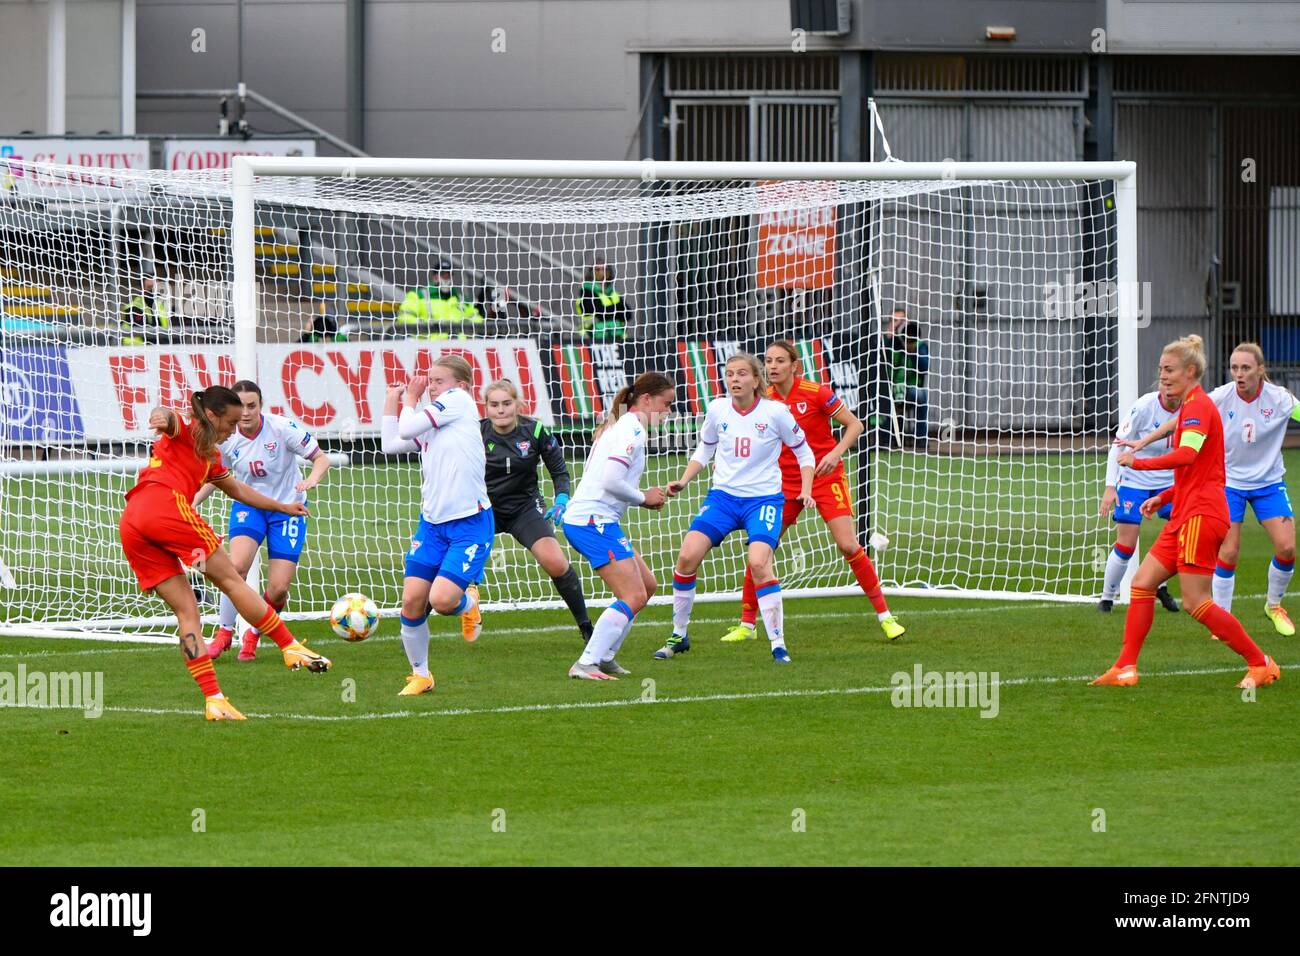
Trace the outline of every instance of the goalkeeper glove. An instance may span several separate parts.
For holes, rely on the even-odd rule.
[[[554,526],[558,527],[561,523],[566,509],[570,499],[568,495],[562,493],[557,496],[553,505],[545,515],[546,519],[552,522]]]

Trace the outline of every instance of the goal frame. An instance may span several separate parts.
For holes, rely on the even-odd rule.
[[[895,160],[862,163],[795,162],[574,161],[570,160],[235,157],[232,166],[232,210],[233,304],[235,371],[239,378],[255,378],[258,319],[255,244],[255,181],[257,177],[300,176],[435,178],[584,179],[658,181],[778,180],[811,181],[862,180],[897,181],[944,180],[1006,182],[1054,180],[1113,181],[1116,219],[1118,408],[1120,416],[1139,396],[1137,349],[1137,167],[1133,161],[1023,162],[910,162]],[[1024,601],[1090,602],[1094,598],[1081,595],[1052,595],[996,590],[960,590],[941,588],[884,588],[886,594],[896,595]],[[786,596],[839,596],[860,593],[856,587],[789,589]],[[1126,603],[1137,562],[1131,562],[1121,587],[1120,601]],[[701,594],[700,602],[734,600],[734,593]],[[653,599],[652,604],[670,599],[665,596]]]

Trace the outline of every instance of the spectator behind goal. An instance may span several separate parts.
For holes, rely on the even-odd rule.
[[[914,320],[908,318],[903,308],[895,308],[888,331],[884,334],[884,344],[892,376],[892,390],[904,447],[914,441],[916,447],[925,447],[928,439],[928,390],[926,386],[929,367],[929,353],[927,343],[919,337]],[[909,430],[908,421],[914,422]]]
[[[142,280],[139,292],[132,297],[119,311],[120,326],[122,334],[121,345],[144,345],[147,339],[142,333],[148,330],[159,331],[170,331],[172,326],[166,302],[156,294],[156,279],[150,275]]]
[[[445,258],[439,260],[428,286],[409,290],[401,305],[396,319],[398,326],[426,323],[470,323],[476,327],[476,331],[481,331],[484,319],[478,308],[464,297],[460,290],[452,284],[452,263]],[[451,337],[447,331],[440,331],[418,336],[427,339],[445,339]]]
[[[626,301],[615,287],[613,268],[607,264],[603,255],[595,255],[592,264],[585,271],[579,295],[575,302],[583,333],[595,341],[621,341],[625,338],[628,309]]]

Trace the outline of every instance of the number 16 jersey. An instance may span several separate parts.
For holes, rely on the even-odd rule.
[[[301,478],[299,461],[312,458],[320,449],[312,435],[296,423],[279,415],[263,413],[257,433],[248,437],[238,428],[220,447],[222,456],[236,477],[254,489],[282,503],[305,503],[307,493],[295,491],[295,486]]]

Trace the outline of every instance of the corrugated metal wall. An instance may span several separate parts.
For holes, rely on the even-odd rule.
[[[900,306],[919,322],[930,349],[931,423],[936,427],[1054,429],[1075,426],[1083,416],[1087,377],[1100,372],[1080,366],[1089,324],[1085,319],[1046,319],[1043,291],[1050,282],[1085,281],[1084,232],[1089,211],[1085,191],[1039,187],[982,194],[978,190],[940,210],[934,197],[885,209],[879,249],[884,313]],[[882,55],[877,66],[876,99],[892,155],[908,161],[1077,160],[1083,158],[1083,111],[1086,98],[1086,74],[1079,58],[912,56]],[[877,137],[876,158],[883,159],[883,145]]]
[[[1300,221],[1295,185],[1300,184],[1300,64],[1295,58],[1167,57],[1123,57],[1115,61],[1115,133],[1117,158],[1136,160],[1139,170],[1139,280],[1150,283],[1153,320],[1139,337],[1140,361],[1145,376],[1152,373],[1164,343],[1193,331],[1206,337],[1213,382],[1223,381],[1231,348],[1242,340],[1259,341],[1279,379],[1300,375],[1300,243],[1287,241],[1286,223]]]

